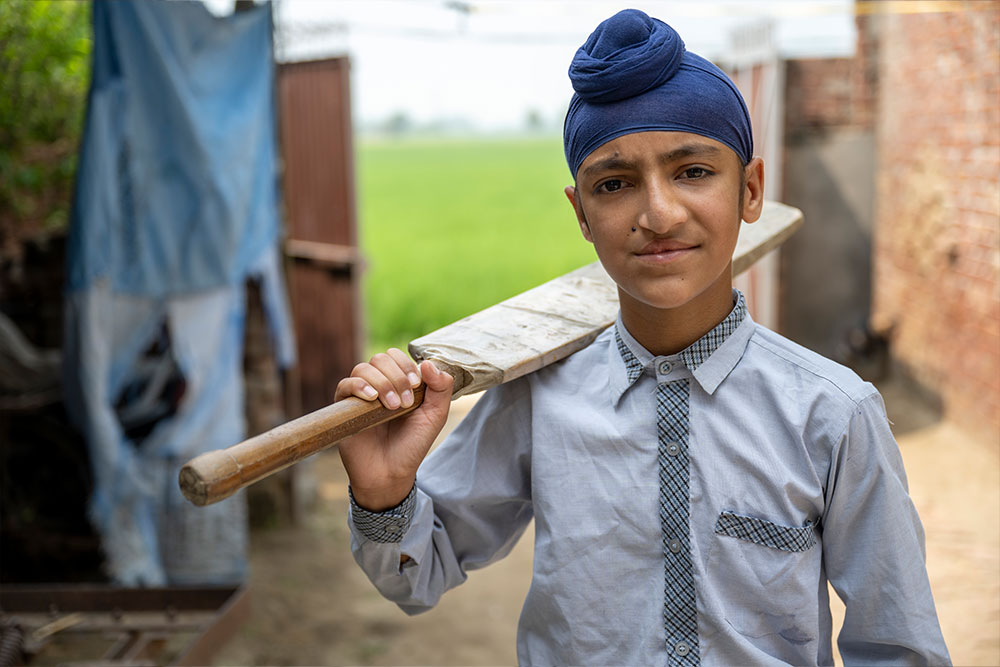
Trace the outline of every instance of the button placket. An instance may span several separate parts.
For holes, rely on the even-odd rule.
[[[667,650],[673,654],[669,664],[698,665],[697,609],[692,559],[688,544],[690,506],[689,493],[689,463],[687,453],[687,439],[689,435],[689,416],[690,384],[685,378],[673,382],[661,381],[657,388],[657,426],[659,445],[660,508],[662,544],[664,556],[664,625]],[[656,363],[657,371],[662,370],[663,361]]]

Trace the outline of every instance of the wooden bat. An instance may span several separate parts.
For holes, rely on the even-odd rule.
[[[597,261],[410,342],[409,352],[416,361],[429,360],[455,378],[453,398],[496,386],[532,372],[584,348],[615,320],[618,309],[617,288]],[[184,496],[199,507],[222,500],[242,488],[329,447],[361,430],[403,415],[418,407],[423,397],[423,386],[414,391],[414,406],[391,411],[384,408],[379,401],[368,402],[351,396],[228,448],[206,452],[183,465],[178,480]],[[803,223],[800,210],[769,200],[756,224],[742,224],[733,262],[733,272],[737,275],[782,243]]]

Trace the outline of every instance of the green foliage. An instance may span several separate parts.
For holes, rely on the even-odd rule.
[[[361,241],[368,263],[365,285],[367,323],[371,350],[405,346],[408,341],[596,259],[591,246],[581,236],[573,212],[562,191],[571,181],[559,139],[445,140],[434,141],[414,139],[396,142],[361,142],[358,157]]]
[[[5,238],[28,236],[43,230],[63,227],[66,223],[87,91],[91,42],[89,14],[91,3],[35,0],[3,0],[0,4],[0,80],[3,84],[0,99],[0,231]]]

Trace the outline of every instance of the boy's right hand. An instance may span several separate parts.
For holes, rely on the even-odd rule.
[[[350,377],[339,382],[334,400],[355,396],[367,401],[380,400],[386,408],[393,410],[413,405],[413,389],[419,386],[422,378],[426,386],[423,402],[417,409],[405,416],[368,429],[339,443],[338,447],[342,461],[348,474],[355,501],[369,511],[382,511],[398,505],[409,493],[415,481],[417,469],[445,423],[450,405],[453,381],[450,375],[437,369],[432,362],[424,361],[419,367],[401,350],[393,348],[384,353],[377,354],[367,363],[357,364]]]

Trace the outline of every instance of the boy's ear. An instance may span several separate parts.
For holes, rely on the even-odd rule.
[[[585,239],[589,242],[593,243],[593,239],[591,233],[589,225],[582,210],[582,206],[577,197],[577,192],[575,186],[566,186],[564,192],[574,209],[575,214],[577,218],[580,229]]]
[[[758,156],[753,158],[744,169],[745,182],[742,200],[742,219],[748,223],[756,222],[761,215],[764,198],[764,166],[762,158]]]

